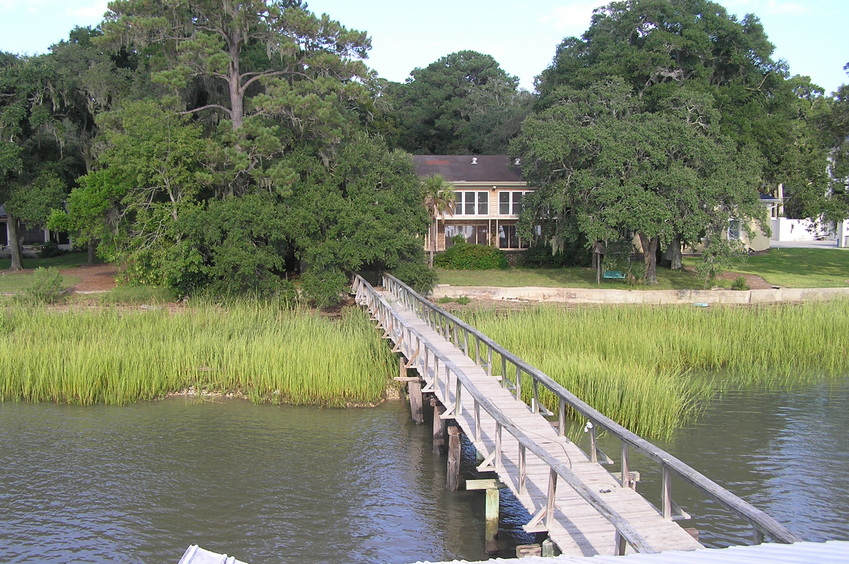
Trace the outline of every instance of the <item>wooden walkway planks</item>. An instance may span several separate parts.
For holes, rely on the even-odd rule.
[[[541,415],[533,413],[495,378],[487,375],[486,371],[390,295],[382,295],[397,316],[416,338],[388,334],[405,358],[414,359],[411,364],[426,381],[425,388],[434,392],[442,404],[451,408],[456,403],[457,377],[438,365],[429,351],[436,351],[463,373],[465,385],[486,397],[526,435],[545,448],[548,453],[570,469],[572,473],[601,497],[617,513],[626,518],[655,551],[690,550],[703,547],[674,522],[663,518],[651,504],[630,488],[622,488],[617,480],[599,464],[591,462],[580,448],[559,435],[555,428]],[[501,448],[496,449],[496,420],[484,410],[475,407],[477,403],[470,390],[461,390],[460,409],[454,409],[454,417],[478,450],[497,471],[500,479],[523,504],[531,515],[539,516],[530,530],[547,530],[550,537],[564,553],[577,555],[614,554],[618,536],[611,523],[573,489],[561,480],[557,482],[556,506],[552,520],[544,520],[550,484],[551,466],[530,452],[526,453],[524,491],[519,483],[520,453],[519,441],[506,431],[501,432]],[[497,450],[501,453],[501,461],[489,460]]]

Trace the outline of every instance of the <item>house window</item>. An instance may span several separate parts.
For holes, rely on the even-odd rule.
[[[446,248],[449,248],[455,244],[454,238],[458,236],[462,236],[468,244],[478,244],[485,245],[489,244],[489,234],[487,225],[467,225],[447,224],[445,227],[445,236]]]
[[[521,213],[523,197],[525,192],[513,191],[514,192],[503,191],[499,193],[499,215],[513,215],[517,216]]]
[[[517,232],[516,225],[499,225],[499,248],[504,249],[520,249],[527,248],[527,244],[520,240]]]
[[[455,208],[454,215],[488,215],[488,192],[484,191],[457,191],[455,194]]]

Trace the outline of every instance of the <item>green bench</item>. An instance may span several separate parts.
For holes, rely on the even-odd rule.
[[[602,276],[606,279],[610,279],[623,280],[627,278],[624,272],[616,270],[604,270]]]

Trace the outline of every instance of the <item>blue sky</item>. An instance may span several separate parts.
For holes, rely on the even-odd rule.
[[[467,49],[492,55],[508,73],[518,76],[523,87],[533,89],[533,78],[550,64],[557,45],[564,37],[581,34],[589,25],[592,8],[609,3],[605,0],[531,0],[522,7],[514,0],[430,0],[426,2],[400,2],[396,0],[307,0],[313,12],[328,14],[350,28],[367,31],[374,42],[368,63],[388,80],[403,81],[415,67],[423,67],[449,53]],[[746,13],[753,13],[759,17],[776,49],[774,56],[788,62],[792,74],[808,75],[829,93],[849,80],[843,67],[849,60],[849,0],[718,0],[728,11],[741,17]],[[18,53],[43,53],[52,44],[66,37],[74,26],[97,25],[106,9],[107,0],[0,0],[0,50]]]

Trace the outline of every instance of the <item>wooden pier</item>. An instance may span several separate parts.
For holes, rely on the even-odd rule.
[[[754,544],[769,538],[776,542],[791,543],[800,540],[778,522],[665,452],[607,418],[554,381],[467,324],[429,302],[396,279],[385,275],[381,292],[357,276],[352,283],[357,302],[367,309],[401,357],[400,380],[409,382],[412,416],[421,423],[422,394],[433,394],[435,441],[441,440],[443,422],[453,421],[474,445],[483,460],[477,470],[497,474],[497,480],[478,480],[470,486],[487,490],[488,509],[487,550],[495,545],[491,511],[493,500],[497,511],[498,487],[508,487],[532,516],[525,528],[529,532],[546,533],[562,553],[585,556],[701,549],[702,545],[675,520],[684,513],[672,501],[671,487],[673,474],[711,497],[752,526]],[[629,451],[637,450],[662,467],[661,508],[656,508],[634,490],[634,475],[629,470]],[[620,440],[619,474],[611,474],[598,462],[607,458],[599,451],[594,437],[601,429]],[[565,436],[567,409],[586,419],[590,444],[588,454]],[[449,436],[449,482],[452,478],[451,460],[459,444],[459,435]],[[547,406],[540,401],[542,389],[548,390],[556,405]]]

